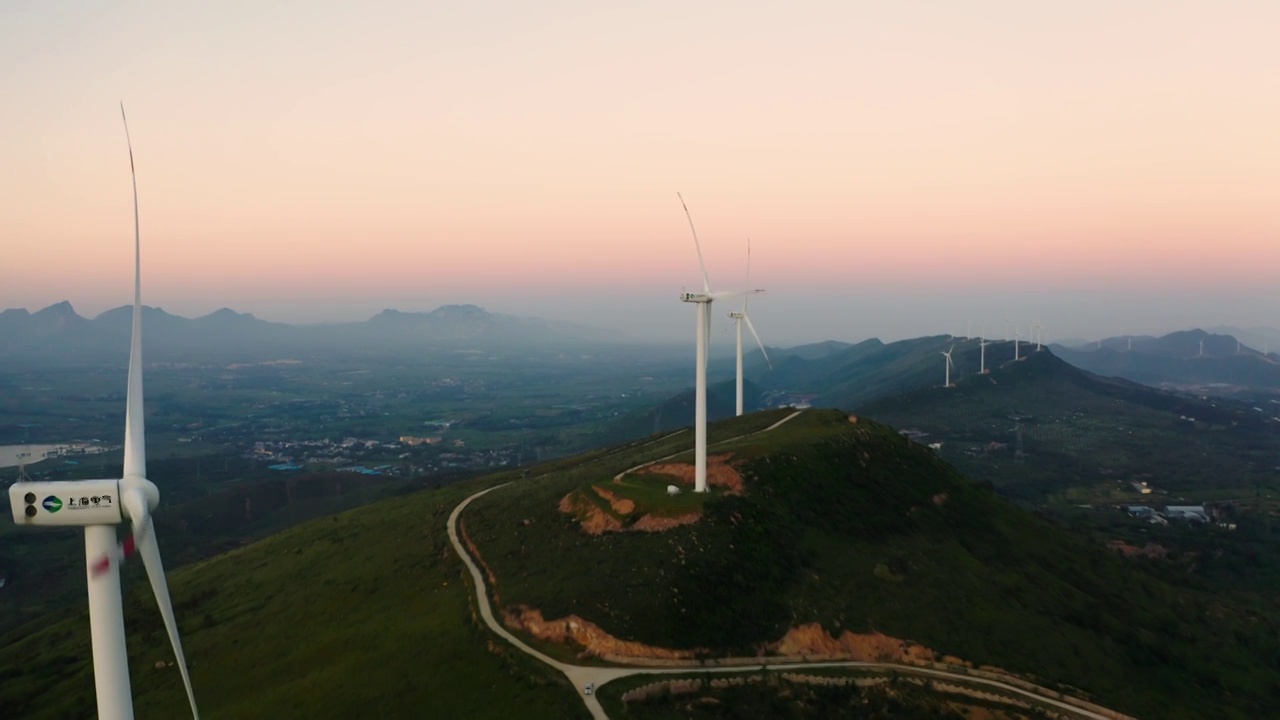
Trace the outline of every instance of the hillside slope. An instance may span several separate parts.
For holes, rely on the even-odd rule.
[[[170,573],[169,580],[202,717],[208,720],[298,718],[574,718],[587,716],[573,689],[543,666],[492,642],[488,632],[471,619],[472,598],[459,560],[449,547],[444,523],[453,506],[481,485],[471,482],[407,496],[304,524],[252,545]],[[3,716],[31,720],[87,717],[94,703],[86,610],[63,613],[0,638],[0,706]],[[165,633],[144,578],[133,565],[126,567],[126,623],[136,712],[139,720],[190,717],[180,678],[173,667],[156,668],[157,661],[172,660]]]
[[[1004,363],[989,375],[959,374],[954,388],[928,387],[880,398],[858,406],[857,411],[901,428],[922,431],[921,443],[941,443],[940,455],[972,476],[995,483],[1005,495],[1037,502],[1080,486],[1115,486],[1141,480],[1192,500],[1207,500],[1236,494],[1236,488],[1269,487],[1275,479],[1274,459],[1280,452],[1280,424],[1249,406],[1224,400],[1208,401],[1153,389],[1120,379],[1099,377],[1075,368],[1046,350],[1017,363]],[[1018,458],[1020,428],[1022,457]]]
[[[1217,598],[1193,590],[1175,588],[1005,502],[886,426],[864,420],[854,423],[836,411],[812,411],[777,431],[714,447],[743,476],[743,494],[722,490],[705,497],[678,496],[670,513],[646,486],[664,486],[676,475],[633,473],[616,480],[617,470],[605,464],[575,468],[479,498],[465,519],[468,533],[497,579],[498,604],[513,618],[580,618],[618,639],[701,657],[775,651],[784,637],[798,644],[817,622],[827,634],[880,632],[946,655],[1084,689],[1105,704],[1144,717],[1253,717],[1268,705],[1274,684],[1275,619],[1224,612]],[[621,528],[592,535],[576,497],[591,493],[610,500]],[[698,512],[697,521],[656,532],[628,531],[651,515],[687,514]],[[1236,639],[1259,629],[1264,622],[1266,639],[1244,647]],[[589,654],[609,654],[632,646],[605,644],[602,649],[576,648]]]
[[[395,498],[306,524],[170,575],[196,691],[206,718],[353,717],[569,718],[583,716],[576,689],[501,643],[476,625],[460,563],[447,544],[444,519],[463,498],[492,483],[515,482],[476,500],[461,520],[495,579],[498,609],[536,609],[549,619],[578,615],[623,640],[692,651],[699,656],[780,652],[821,654],[825,635],[912,640],[915,653],[946,655],[1083,690],[1102,703],[1144,718],[1261,717],[1275,705],[1279,624],[1266,605],[1170,584],[1003,501],[887,426],[832,411],[807,411],[776,430],[759,434],[792,411],[771,411],[728,420],[710,428],[716,493],[665,495],[688,459],[692,433],[680,432],[541,466],[524,479],[517,471]],[[0,708],[24,718],[81,717],[92,698],[86,618],[82,612],[33,624],[0,640]],[[127,619],[138,718],[182,718],[186,701],[174,669],[154,666],[168,657],[163,629],[135,565],[128,567]],[[635,502],[615,533],[587,534],[580,514],[561,511],[564,499],[599,487]],[[636,532],[641,514],[663,532]],[[673,522],[692,513],[697,522]]]

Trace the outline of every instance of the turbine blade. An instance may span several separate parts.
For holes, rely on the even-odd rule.
[[[147,503],[140,492],[127,494],[126,499],[133,520],[134,534],[133,540],[140,555],[154,594],[179,667],[194,718],[198,720],[199,716],[188,670],[168,589],[153,523],[149,514],[145,509]]]
[[[130,160],[135,221],[135,289],[132,318],[131,341],[127,391],[123,471],[123,477],[146,477],[141,344],[140,237],[139,209],[135,166],[124,108],[121,102],[121,109]]]
[[[772,365],[762,342],[749,317],[744,314],[743,319],[746,323],[747,327],[756,341],[769,368],[772,369]]]
[[[693,222],[682,195],[678,192],[678,197],[686,214],[694,239],[704,283],[704,292],[710,294],[709,281],[700,245]]]

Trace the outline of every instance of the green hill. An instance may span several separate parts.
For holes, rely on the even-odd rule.
[[[874,632],[919,643],[920,648],[1082,690],[1104,704],[1145,718],[1261,717],[1274,708],[1278,628],[1274,608],[1246,595],[1225,597],[1158,577],[1003,500],[887,426],[832,411],[808,411],[770,432],[759,432],[788,416],[790,410],[759,413],[718,423],[710,429],[719,486],[707,496],[665,495],[688,456],[692,433],[682,432],[542,466],[523,479],[518,471],[397,497],[305,524],[218,557],[179,569],[169,577],[198,696],[205,718],[369,717],[566,718],[586,715],[574,689],[541,665],[514,652],[476,624],[463,571],[445,536],[444,518],[465,496],[496,482],[512,483],[475,501],[463,516],[464,529],[496,577],[499,609],[537,608],[548,620],[577,614],[621,639],[672,648],[699,648],[697,655],[751,654],[800,625],[817,622],[829,634]],[[84,611],[49,618],[0,638],[0,707],[16,718],[82,717],[93,699]],[[186,702],[176,672],[154,664],[168,657],[164,633],[147,588],[131,565],[126,617],[138,718],[182,718]],[[617,497],[606,504],[626,531],[586,534],[581,513],[561,511],[561,503],[598,487]],[[637,526],[694,514],[698,519],[660,532],[638,532]],[[730,493],[732,470],[742,475],[742,493]],[[652,472],[621,473],[653,460]]]
[[[518,484],[478,499],[465,518],[468,533],[497,577],[500,606],[513,613],[533,607],[546,619],[579,616],[621,640],[709,655],[752,654],[798,626],[817,622],[830,634],[878,632],[920,643],[936,652],[1083,689],[1105,704],[1144,717],[1257,717],[1275,698],[1276,617],[1257,615],[1257,607],[1225,609],[1221,598],[1193,588],[1177,587],[1000,499],[887,426],[863,420],[854,425],[836,411],[811,411],[776,431],[714,447],[713,454],[730,453],[747,486],[744,495],[714,493],[703,500],[699,521],[658,532],[584,533],[581,515],[560,510],[564,497],[603,489],[620,499],[637,499],[635,514],[660,512],[634,473],[615,483],[611,466],[574,467],[540,481]]]
[[[170,573],[169,580],[202,718],[325,718],[350,717],[567,718],[588,717],[574,690],[548,668],[494,643],[490,633],[471,619],[473,599],[459,560],[448,545],[444,524],[450,509],[480,485],[472,482],[397,498],[302,525],[248,546]],[[93,693],[87,615],[82,602],[77,612],[59,614],[0,638],[0,704],[6,718],[83,718],[92,713]],[[189,718],[182,682],[174,668],[156,669],[157,661],[172,660],[165,633],[145,580],[134,565],[127,567],[126,623],[137,718]]]
[[[1030,354],[1023,362],[1001,364],[989,375],[961,374],[954,388],[928,387],[880,398],[860,405],[857,411],[900,428],[920,430],[922,443],[942,443],[939,454],[973,477],[993,482],[1005,494],[1039,503],[1055,495],[1071,502],[1118,502],[1143,500],[1128,483],[1143,480],[1179,498],[1196,501],[1235,497],[1276,484],[1275,459],[1280,453],[1280,424],[1249,406],[1224,400],[1210,401],[1156,390],[1123,380],[1098,377],[1067,364],[1048,351]],[[1019,426],[1022,434],[1022,458],[1017,457]]]

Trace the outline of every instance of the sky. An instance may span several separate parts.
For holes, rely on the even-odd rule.
[[[103,2],[8,0],[0,5],[0,307],[38,308],[67,299],[87,317],[131,300],[132,216],[127,156],[118,103],[126,104],[137,163],[146,303],[192,317],[227,306],[274,321],[362,320],[387,307],[410,311],[468,301],[498,312],[551,317],[618,328],[638,338],[693,341],[694,312],[676,296],[702,284],[692,238],[676,192],[682,192],[696,223],[713,289],[746,288],[747,241],[751,246],[752,319],[769,344],[953,333],[1042,320],[1047,339],[1153,332],[1219,324],[1280,326],[1280,54],[1274,46],[1280,2],[1158,0],[825,2],[543,0],[539,2]]]

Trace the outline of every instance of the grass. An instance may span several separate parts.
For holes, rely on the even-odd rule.
[[[480,486],[473,482],[445,489],[406,496],[302,525],[260,542],[171,573],[170,582],[203,718],[366,717],[585,718],[586,710],[566,680],[536,662],[493,642],[491,634],[472,620],[468,586],[459,560],[448,545],[443,522],[454,505]],[[82,609],[72,617],[50,618],[45,626],[0,646],[0,704],[8,717],[41,718],[82,717],[93,704],[86,615]],[[154,669],[155,662],[171,658],[164,632],[146,584],[130,581],[126,613],[135,704],[138,718],[177,718],[188,712],[180,680],[174,668]]]

